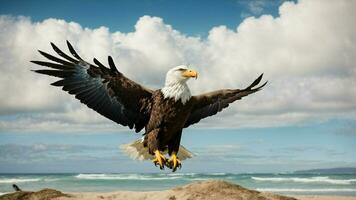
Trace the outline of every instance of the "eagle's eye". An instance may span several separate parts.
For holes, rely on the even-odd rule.
[[[176,70],[180,71],[182,71],[180,72],[187,70],[184,68],[180,68]]]

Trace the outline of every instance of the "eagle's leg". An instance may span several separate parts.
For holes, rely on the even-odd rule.
[[[170,158],[166,163],[166,166],[170,168],[174,172],[176,171],[178,167],[181,168],[181,161],[178,159],[177,154],[179,150],[180,143],[182,132],[183,131],[178,131],[171,140],[169,145],[168,146],[168,153],[171,157]]]
[[[151,131],[145,136],[145,138],[144,142],[147,146],[150,154],[154,155],[155,157],[152,161],[155,165],[155,166],[159,165],[160,169],[163,169],[165,164],[166,160],[165,156],[160,152],[159,147],[160,147],[159,142],[159,129],[155,129]]]
[[[178,158],[176,154],[176,152],[172,152],[171,157],[167,162],[166,165],[170,168],[171,168],[174,173],[176,171],[178,167],[181,168],[182,164],[181,166],[181,162]]]
[[[155,159],[152,160],[156,167],[158,164],[160,167],[160,169],[163,169],[164,167],[165,162],[166,164],[166,159],[159,150],[157,150],[153,153],[155,153]]]

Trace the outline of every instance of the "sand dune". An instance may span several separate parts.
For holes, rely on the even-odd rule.
[[[122,191],[106,193],[92,193],[88,192],[78,193],[64,193],[50,189],[46,189],[36,192],[17,192],[4,195],[0,197],[1,200],[13,200],[17,199],[30,200],[47,200],[51,199],[62,200],[204,200],[208,199],[225,200],[292,200],[296,199],[309,200],[327,200],[331,199],[342,200],[355,200],[356,198],[352,197],[349,198],[345,197],[310,196],[300,196],[296,198],[272,194],[271,193],[261,192],[244,188],[238,185],[222,181],[205,181],[201,182],[195,182],[181,187],[177,187],[169,190],[161,191],[142,192],[132,191]]]

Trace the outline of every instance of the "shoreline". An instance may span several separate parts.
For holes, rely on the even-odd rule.
[[[36,192],[28,191],[20,191],[7,194],[0,196],[1,200],[32,199],[36,199],[40,200],[44,199],[69,200],[128,200],[126,199],[135,200],[197,200],[216,199],[233,200],[237,199],[244,200],[294,200],[298,199],[303,200],[356,200],[356,196],[328,195],[281,195],[268,192],[262,192],[250,189],[248,189],[236,184],[220,180],[212,180],[210,181],[198,181],[182,186],[178,186],[167,190],[157,191],[126,191],[104,192],[63,192],[51,189],[44,189]]]
[[[356,200],[356,196],[352,196],[338,195],[287,195],[293,197],[299,200]]]
[[[190,199],[186,198],[172,194],[169,190],[159,192],[153,191],[142,192],[126,191],[119,191],[103,193],[93,192],[88,192],[68,193],[66,194],[73,195],[71,198],[63,197],[59,198],[59,200],[117,200],[121,200],[130,199],[134,200],[147,199],[147,200],[154,199],[160,200],[167,199],[172,199],[176,198],[177,200],[184,199]],[[286,195],[279,199],[290,199],[294,198],[298,200],[356,200],[356,196],[332,195]],[[274,199],[275,193],[264,193],[267,195],[267,199]],[[168,191],[168,195],[163,194],[160,192],[167,193]],[[272,198],[268,198],[269,195]]]

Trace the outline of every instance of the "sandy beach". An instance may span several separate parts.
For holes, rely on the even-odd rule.
[[[321,196],[317,195],[309,196],[285,196],[264,192],[260,192],[242,187],[241,186],[224,181],[199,181],[201,182],[196,182],[183,186],[173,188],[169,190],[159,191],[137,192],[138,191],[122,191],[102,193],[94,192],[89,192],[67,193],[58,191],[51,189],[46,189],[35,192],[26,192],[24,191],[7,194],[0,197],[1,200],[15,200],[19,199],[28,200],[46,200],[50,199],[63,200],[143,200],[141,199],[150,200],[203,200],[207,199],[242,200],[293,200],[297,199],[304,200],[356,200],[356,197],[348,196]]]

